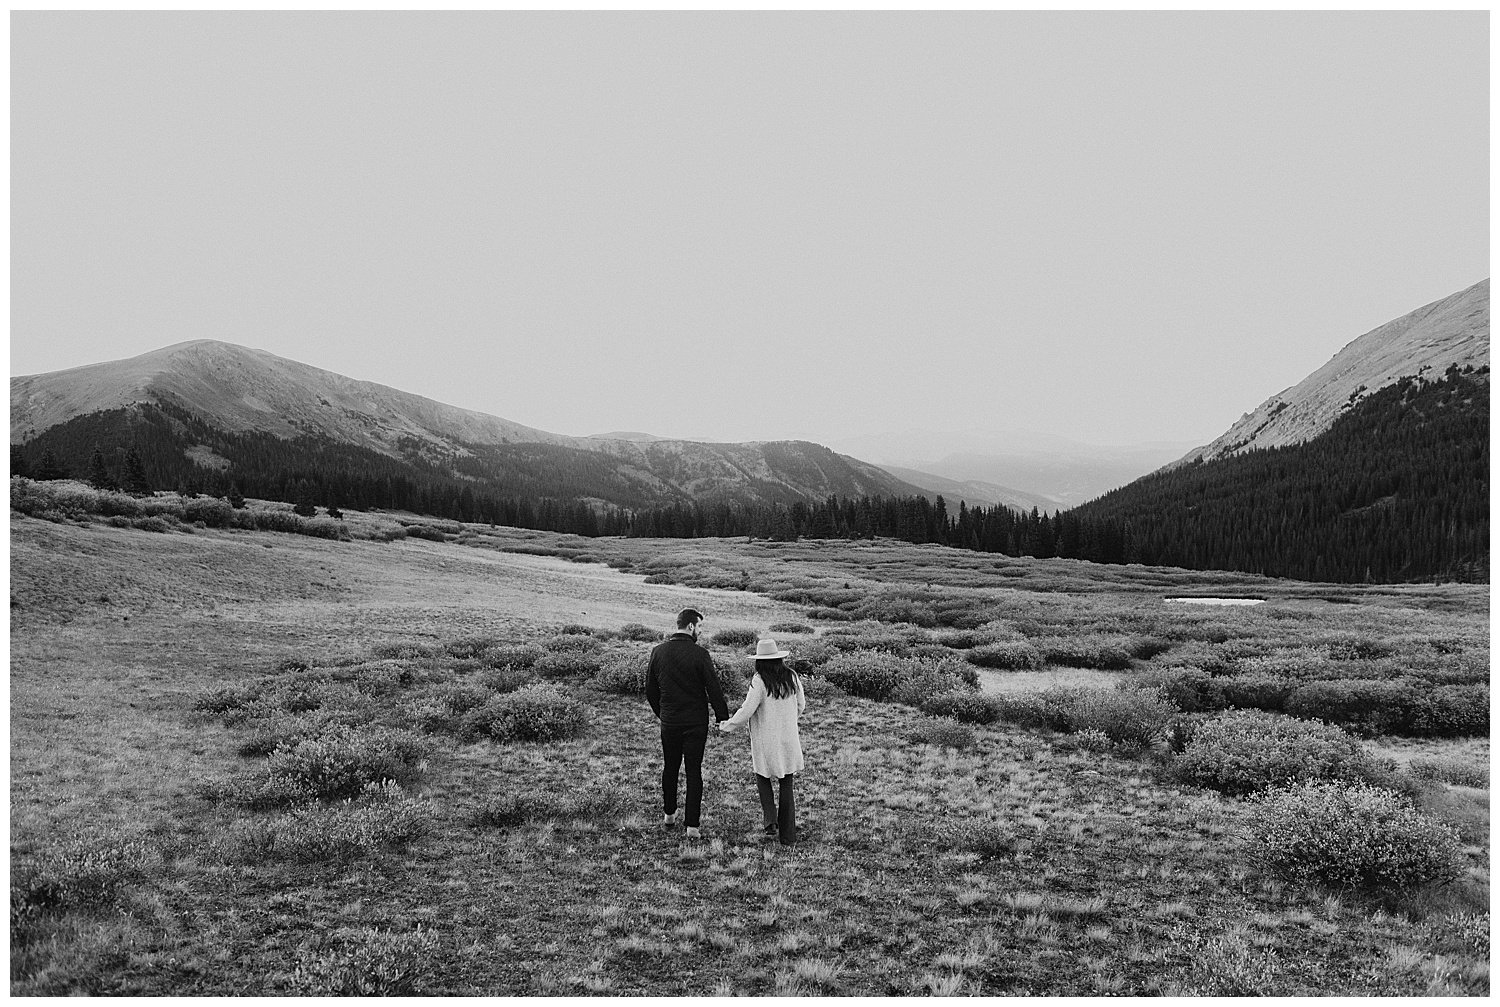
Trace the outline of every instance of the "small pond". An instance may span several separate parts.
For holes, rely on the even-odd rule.
[[[1260,598],[1237,597],[1170,597],[1163,599],[1167,602],[1172,603],[1231,606],[1245,606],[1264,604],[1266,599]]]

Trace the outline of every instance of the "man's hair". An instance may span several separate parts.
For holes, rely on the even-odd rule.
[[[704,618],[702,614],[695,609],[687,608],[682,610],[677,614],[676,623],[678,629],[684,629],[699,622]]]

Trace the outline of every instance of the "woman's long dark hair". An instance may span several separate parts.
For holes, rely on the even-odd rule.
[[[783,698],[796,692],[795,675],[792,669],[786,666],[781,658],[755,661],[755,674],[760,676],[769,695],[773,698]]]

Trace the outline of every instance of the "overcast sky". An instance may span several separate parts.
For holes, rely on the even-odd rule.
[[[1488,276],[1488,13],[1046,14],[152,14],[12,13],[12,375],[127,357],[196,337],[230,341],[562,434],[631,430],[704,439],[839,439],[888,429],[1045,430],[1090,443],[1207,442],[1271,394],[1299,381],[1362,332]]]

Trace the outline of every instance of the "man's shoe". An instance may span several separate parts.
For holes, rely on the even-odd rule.
[[[685,833],[687,839],[702,839],[699,827],[687,827]]]

